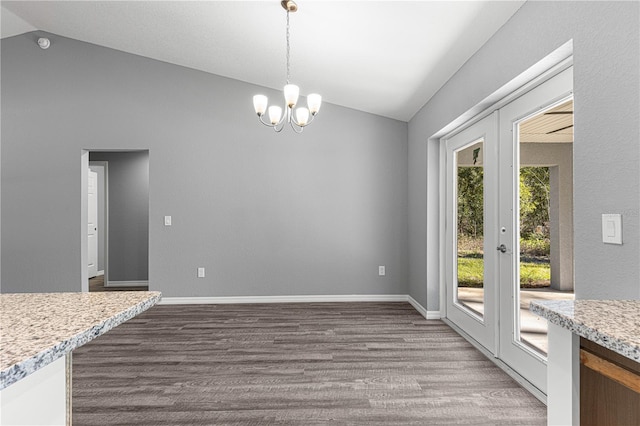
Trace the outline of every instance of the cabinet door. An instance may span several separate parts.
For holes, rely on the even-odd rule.
[[[585,339],[581,339],[580,392],[580,425],[604,426],[611,425],[640,425],[640,365],[629,359]]]

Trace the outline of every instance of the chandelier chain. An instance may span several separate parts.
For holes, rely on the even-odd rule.
[[[286,84],[290,84],[290,28],[289,17],[290,13],[288,9],[287,8],[286,17],[286,70],[287,76],[286,80]]]

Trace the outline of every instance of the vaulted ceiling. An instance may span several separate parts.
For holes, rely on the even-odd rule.
[[[523,5],[523,1],[346,1],[298,0],[299,11],[291,15],[291,81],[299,85],[303,95],[313,92],[322,93],[324,101],[404,121],[408,121],[471,56]],[[278,0],[257,1],[1,1],[1,37],[5,38],[31,31],[40,30],[235,79],[280,90],[285,83],[285,12]]]

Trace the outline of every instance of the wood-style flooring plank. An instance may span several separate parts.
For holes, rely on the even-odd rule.
[[[546,425],[546,407],[441,321],[425,320],[407,303],[373,303],[308,303],[245,305],[160,305],[121,325],[75,351],[73,358],[73,424],[78,425],[309,425],[335,424],[426,425],[432,424],[513,425]]]

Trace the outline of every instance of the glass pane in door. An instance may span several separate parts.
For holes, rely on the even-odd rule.
[[[517,264],[519,316],[518,337],[523,344],[538,354],[547,356],[547,321],[529,312],[529,302],[534,299],[545,299],[552,300],[573,299],[573,225],[572,221],[573,175],[572,171],[573,145],[573,101],[570,100],[525,120],[518,125],[519,147],[518,203],[519,213],[519,249],[514,253]]]
[[[457,262],[457,302],[463,305],[481,318],[484,314],[484,206],[485,200],[484,191],[483,147],[484,141],[479,140],[456,152],[456,172],[457,236],[456,240]]]

